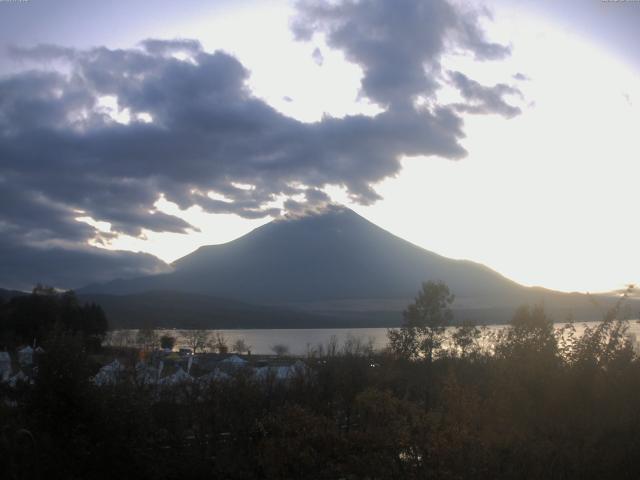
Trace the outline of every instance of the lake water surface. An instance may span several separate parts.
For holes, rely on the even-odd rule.
[[[230,347],[237,339],[243,339],[251,348],[251,352],[255,354],[271,354],[273,345],[285,345],[291,355],[305,355],[309,350],[321,345],[326,346],[334,337],[340,347],[350,339],[358,339],[366,343],[370,341],[375,349],[383,349],[387,344],[387,328],[347,328],[341,329],[331,328],[329,329],[245,329],[223,330],[208,330],[209,338],[213,340],[216,332],[220,332],[225,338]],[[116,345],[136,345],[137,330],[115,330],[110,333],[107,342]],[[159,329],[155,331],[160,335],[167,334],[177,338],[176,348],[188,347],[187,337],[188,331]],[[640,324],[638,320],[629,320],[629,332],[640,339]],[[581,334],[586,326],[593,326],[599,322],[589,322],[583,323],[575,322],[577,335]],[[485,328],[490,331],[497,331],[506,327],[504,325],[490,325]],[[559,323],[555,326],[560,329],[565,323]]]

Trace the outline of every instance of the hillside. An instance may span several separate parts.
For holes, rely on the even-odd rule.
[[[0,288],[0,299],[5,301],[17,296],[27,295],[28,293],[16,290],[12,290],[4,289]]]
[[[156,328],[216,329],[249,328],[287,328],[361,326],[358,318],[348,319],[277,307],[255,305],[203,295],[174,291],[151,291],[137,294],[121,295],[97,294],[83,294],[78,297],[83,302],[94,302],[102,306],[108,318],[110,328],[138,328],[149,326]]]
[[[124,294],[154,290],[186,291],[246,301],[276,304],[351,299],[404,299],[412,297],[422,281],[436,278],[445,281],[460,298],[473,297],[502,296],[516,292],[520,286],[482,265],[467,261],[451,260],[418,247],[389,233],[347,209],[334,209],[325,213],[294,219],[277,220],[261,227],[238,239],[222,245],[205,246],[174,262],[172,273],[112,282],[83,290],[94,292]]]
[[[153,291],[180,292],[262,305],[281,306],[327,317],[340,318],[361,324],[398,324],[401,310],[412,300],[422,281],[443,280],[457,296],[455,306],[462,318],[472,318],[482,322],[503,322],[508,320],[515,307],[523,303],[543,302],[548,310],[562,321],[569,313],[580,319],[597,319],[600,315],[585,295],[560,293],[539,288],[523,287],[483,265],[469,261],[446,258],[412,244],[384,230],[346,208],[335,207],[323,213],[298,218],[273,221],[229,243],[202,247],[175,262],[171,273],[94,285],[81,290],[82,294],[130,295]],[[612,299],[603,297],[601,301],[608,305]],[[183,308],[191,308],[188,302],[182,302]],[[175,311],[177,322],[181,312]]]

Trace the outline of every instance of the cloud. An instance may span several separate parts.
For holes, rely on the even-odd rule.
[[[362,94],[383,106],[409,106],[417,95],[432,95],[438,88],[442,75],[440,61],[443,55],[454,49],[468,52],[479,60],[499,59],[508,55],[510,51],[508,47],[487,41],[477,21],[486,12],[466,11],[444,0],[404,0],[400,1],[372,0],[333,2],[313,0],[303,0],[297,3],[297,14],[292,23],[293,30],[298,39],[309,40],[317,33],[323,34],[329,46],[343,51],[349,60],[359,65],[363,69]]]
[[[249,73],[236,59],[222,52],[206,53],[200,49],[188,62],[166,54],[173,50],[167,42],[144,42],[157,54],[144,50],[109,50],[105,48],[74,52],[70,74],[44,71],[30,71],[0,80],[0,131],[3,136],[0,151],[4,161],[0,171],[4,182],[13,185],[33,205],[36,201],[43,205],[41,219],[70,226],[77,210],[97,220],[111,222],[113,232],[137,235],[143,230],[186,232],[190,227],[184,220],[161,213],[153,206],[160,194],[184,208],[197,204],[209,211],[235,213],[246,217],[265,216],[275,211],[263,208],[279,195],[293,195],[330,184],[343,185],[356,200],[366,204],[378,198],[370,185],[398,172],[401,155],[434,155],[460,159],[465,153],[458,141],[462,136],[462,122],[449,107],[427,110],[388,110],[375,117],[356,115],[338,119],[329,117],[309,125],[284,116],[251,94],[244,85]],[[100,97],[116,97],[119,109],[128,111],[133,120],[127,125],[116,122],[97,107]],[[211,190],[226,196],[229,202],[214,201],[206,195]],[[149,123],[134,120],[143,112],[153,120]],[[236,188],[237,183],[253,185],[250,190]]]
[[[522,98],[522,94],[520,90],[515,87],[501,83],[490,87],[484,86],[460,72],[455,71],[449,73],[454,86],[457,87],[461,94],[469,103],[459,104],[455,107],[461,111],[478,114],[487,114],[494,113],[509,118],[513,117],[521,113],[521,109],[508,103],[504,98],[506,96],[518,96]]]
[[[112,251],[88,246],[41,248],[6,242],[3,238],[0,242],[0,286],[21,289],[29,292],[37,282],[61,288],[77,288],[95,282],[103,282],[119,278],[128,278],[170,271],[169,266],[152,255],[140,253],[120,251]]]
[[[328,203],[323,189],[329,185],[342,186],[354,201],[367,205],[380,199],[374,184],[398,173],[402,156],[435,156],[458,160],[467,154],[460,144],[464,134],[461,112],[514,114],[502,96],[513,92],[507,86],[483,87],[467,77],[454,76],[454,81],[470,105],[415,105],[416,96],[433,97],[441,82],[451,82],[440,67],[440,57],[450,51],[463,49],[479,60],[503,58],[510,49],[487,41],[477,23],[481,13],[461,10],[444,1],[364,1],[356,2],[300,2],[293,29],[300,40],[317,34],[324,34],[329,45],[363,68],[362,93],[386,108],[376,116],[356,115],[305,123],[286,116],[252,94],[247,85],[250,71],[235,58],[223,52],[206,52],[197,40],[146,40],[133,49],[96,48],[84,50],[48,45],[12,48],[12,55],[39,67],[0,78],[0,233],[9,248],[56,249],[57,258],[66,258],[74,247],[82,255],[105,262],[113,260],[115,273],[123,264],[118,256],[86,250],[87,240],[100,242],[121,234],[140,236],[145,230],[186,233],[195,228],[183,219],[157,210],[155,204],[161,196],[185,209],[197,205],[210,212],[235,214],[248,218],[280,215],[273,203],[284,197],[290,210],[313,209]],[[80,216],[111,224],[106,233],[79,221]],[[301,197],[306,206],[296,205]]]
[[[308,189],[303,193],[304,200],[300,201],[289,198],[284,202],[284,206],[287,212],[286,217],[289,218],[296,218],[314,213],[325,212],[338,207],[334,204],[333,204],[331,199],[326,193],[321,190],[315,189]]]

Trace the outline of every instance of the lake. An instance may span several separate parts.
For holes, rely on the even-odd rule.
[[[374,349],[383,349],[387,344],[387,328],[348,328],[340,329],[332,328],[330,329],[253,329],[211,330],[207,331],[211,340],[218,331],[224,336],[229,346],[239,339],[243,339],[251,348],[252,354],[273,354],[272,347],[276,345],[285,345],[291,355],[306,355],[309,350],[320,345],[326,346],[334,337],[340,347],[349,339],[358,339],[363,342],[371,342]],[[137,330],[115,330],[110,332],[106,342],[115,345],[136,345]],[[173,329],[157,329],[158,335],[170,335],[177,338],[176,348],[189,347],[185,336],[189,331]],[[629,332],[640,339],[640,324],[638,320],[629,320]],[[575,322],[577,334],[581,334],[587,325],[596,326],[598,322]],[[486,329],[496,331],[505,328],[505,325],[489,325]],[[565,323],[557,323],[556,327],[561,328]],[[450,332],[454,328],[449,328]]]

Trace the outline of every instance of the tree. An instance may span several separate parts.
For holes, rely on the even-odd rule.
[[[224,354],[228,353],[229,349],[226,338],[222,332],[215,332],[215,338],[211,345],[214,350],[220,354]]]
[[[148,325],[138,330],[136,338],[136,343],[146,350],[152,350],[156,349],[159,344],[159,338],[157,332],[151,326]]]
[[[172,336],[168,335],[165,334],[160,337],[160,344],[161,348],[171,350],[173,349],[176,343],[176,338]]]
[[[289,348],[287,345],[283,344],[276,344],[272,346],[271,345],[271,350],[278,356],[284,356],[288,354],[289,352]]]
[[[0,327],[0,337],[11,343],[41,344],[54,335],[65,333],[82,337],[84,345],[91,350],[99,349],[108,328],[107,319],[101,307],[93,303],[82,304],[78,299],[73,291],[57,292],[54,288],[37,285],[31,295],[21,295],[13,297],[4,305]]]
[[[249,351],[252,347],[246,343],[245,339],[241,338],[239,338],[233,343],[232,348],[236,353],[243,353]]]
[[[205,349],[208,344],[208,332],[205,330],[190,330],[186,332],[185,339],[187,344],[191,349],[194,354]]]
[[[133,345],[136,343],[136,339],[133,336],[131,330],[113,330],[108,332],[107,344],[112,346],[123,347]]]
[[[557,360],[559,355],[558,345],[552,319],[547,316],[542,305],[531,306],[523,305],[517,309],[507,329],[501,332],[496,343],[496,353],[498,357],[516,359],[521,363],[528,362],[540,364],[543,358],[552,361]]]
[[[479,340],[483,332],[472,322],[466,320],[460,325],[458,326],[452,335],[452,339],[461,357],[465,357],[478,351],[479,349]]]
[[[450,306],[453,302],[455,297],[445,283],[429,281],[422,284],[422,288],[415,300],[403,313],[404,325],[398,330],[389,330],[388,335],[391,352],[406,358],[424,357],[430,363],[442,345],[444,338],[445,327],[450,324],[453,316]]]

